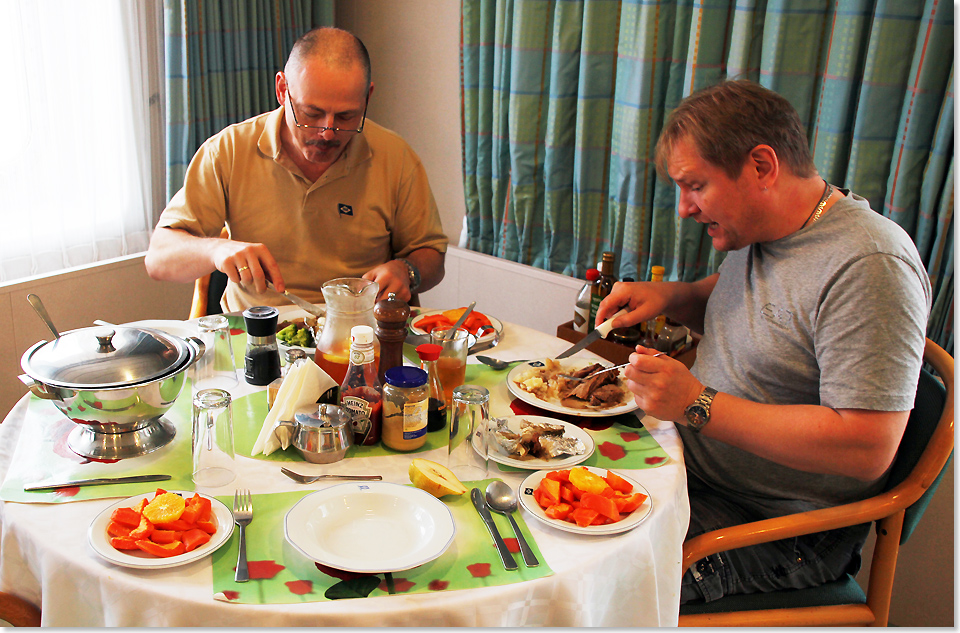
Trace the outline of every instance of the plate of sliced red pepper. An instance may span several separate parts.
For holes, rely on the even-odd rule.
[[[652,501],[647,490],[638,482],[623,474],[596,467],[577,466],[569,470],[540,471],[530,475],[519,485],[520,504],[539,521],[561,530],[579,534],[608,535],[624,532],[637,527],[652,512]]]
[[[232,512],[219,500],[199,493],[180,491],[169,491],[182,499],[182,503],[173,504],[167,503],[160,510],[144,511],[151,501],[165,501],[170,498],[165,490],[159,489],[155,492],[130,497],[116,502],[102,511],[91,524],[87,538],[95,552],[108,561],[117,565],[134,568],[153,569],[174,567],[201,559],[213,553],[229,539],[234,529]],[[158,519],[156,512],[166,512],[165,518]],[[155,521],[150,521],[148,516],[154,516]]]
[[[467,308],[465,307],[448,310],[437,310],[425,311],[412,318],[410,328],[413,333],[418,335],[427,334],[437,328],[451,328]],[[485,344],[502,335],[504,325],[498,320],[474,309],[467,317],[462,327],[466,329],[477,338],[477,344]]]

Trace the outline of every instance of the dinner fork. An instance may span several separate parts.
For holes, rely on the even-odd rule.
[[[559,374],[558,377],[573,381],[580,381],[597,376],[604,373],[615,370],[618,370],[630,364],[626,363],[624,364],[618,365],[594,372],[586,376],[579,377],[565,374]]]
[[[235,493],[233,509],[234,520],[239,528],[239,553],[235,576],[235,582],[247,582],[249,579],[247,560],[245,536],[245,527],[251,523],[253,514],[252,499],[250,491],[245,489],[237,489]]]

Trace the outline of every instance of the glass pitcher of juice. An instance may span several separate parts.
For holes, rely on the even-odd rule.
[[[339,278],[325,282],[322,287],[326,308],[325,321],[316,344],[315,362],[338,384],[343,383],[349,363],[351,333],[352,326],[367,325],[373,328],[377,326],[373,310],[379,289],[377,282],[357,278]],[[379,364],[380,350],[379,341],[374,337],[376,363]]]

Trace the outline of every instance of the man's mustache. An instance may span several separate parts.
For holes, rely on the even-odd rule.
[[[313,147],[317,147],[324,150],[340,147],[341,143],[339,140],[335,140],[329,141],[322,139],[311,140],[305,141],[305,145]]]

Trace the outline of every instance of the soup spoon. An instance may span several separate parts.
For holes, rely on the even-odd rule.
[[[498,371],[508,368],[510,365],[518,363],[528,362],[526,359],[506,361],[482,355],[477,355],[476,357],[481,363],[485,364]]]
[[[485,499],[489,507],[495,511],[506,516],[510,522],[517,538],[524,562],[529,567],[539,566],[539,561],[526,541],[512,515],[517,510],[517,498],[514,494],[512,488],[502,481],[494,480],[486,487]]]

